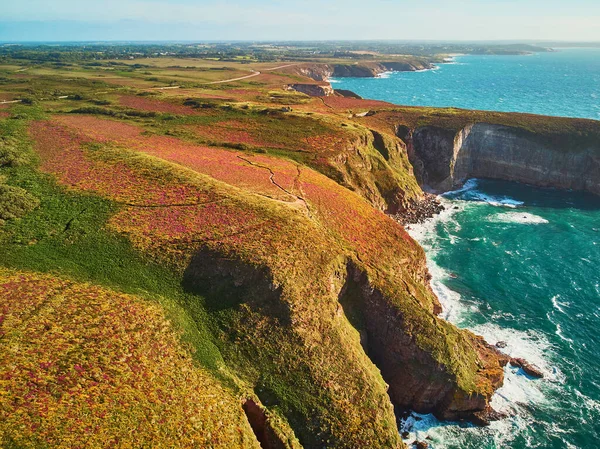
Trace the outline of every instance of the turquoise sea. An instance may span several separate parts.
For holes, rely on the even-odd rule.
[[[426,249],[434,289],[444,305],[444,318],[484,336],[491,343],[506,341],[505,352],[526,359],[540,367],[546,376],[540,380],[529,379],[521,370],[507,367],[505,384],[494,397],[492,405],[510,416],[483,428],[438,421],[430,415],[413,415],[403,424],[411,436],[405,441],[426,440],[432,449],[542,448],[563,449],[600,448],[600,197],[578,193],[535,188],[520,184],[486,180],[469,180],[462,189],[445,194],[441,199],[447,208],[442,214],[422,225],[413,225],[409,231]],[[567,50],[530,56],[465,56],[434,71],[408,74],[394,73],[383,79],[343,79],[335,87],[353,90],[363,96],[399,103],[529,112],[552,115],[600,118],[600,49]]]
[[[366,98],[386,101],[397,104],[419,106],[451,107],[512,112],[527,112],[545,115],[591,118],[600,120],[600,48],[584,48],[580,49],[561,49],[556,52],[535,54],[524,56],[457,56],[449,64],[440,64],[436,69],[419,72],[392,72],[384,74],[379,78],[342,78],[333,80],[333,87],[351,90]]]

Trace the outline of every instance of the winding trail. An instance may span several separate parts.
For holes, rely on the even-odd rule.
[[[237,81],[246,79],[254,77],[261,75],[262,72],[258,71],[252,71],[254,72],[249,75],[248,75],[241,77],[224,80],[217,81],[206,83],[206,84],[210,85],[219,84]],[[287,64],[268,69],[264,69],[262,70],[266,72],[268,71],[272,71],[292,66],[298,65],[298,63],[290,63],[292,64]]]
[[[297,199],[293,203],[283,202],[291,205],[292,204],[299,204],[304,207],[309,218],[313,218],[308,204],[304,198],[293,193],[285,188],[276,181],[275,182],[275,177],[276,173],[269,167],[252,161],[244,157],[238,155],[237,157],[250,165],[267,170],[270,174],[269,179],[272,184],[285,193],[290,196]],[[298,173],[298,178],[300,175],[300,170]]]
[[[211,85],[224,83],[237,81],[246,79],[251,78],[257,76],[261,74],[262,73],[258,71],[254,71],[252,74],[241,77],[230,79],[206,83],[206,84]]]

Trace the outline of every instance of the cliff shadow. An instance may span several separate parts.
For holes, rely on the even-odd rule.
[[[243,410],[254,433],[262,449],[284,449],[290,447],[280,437],[273,427],[264,408],[252,399],[246,399],[242,405]]]
[[[226,256],[217,251],[202,247],[192,258],[183,275],[182,286],[186,292],[201,295],[205,300],[204,304],[208,312],[218,312],[237,307],[243,303],[250,304],[253,309],[260,309],[262,313],[278,319],[284,324],[289,324],[291,320],[289,306],[281,300],[282,288],[274,286],[270,270],[264,266],[255,266],[231,256]]]

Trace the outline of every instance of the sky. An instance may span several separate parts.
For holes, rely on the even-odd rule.
[[[2,0],[0,4],[0,41],[80,41],[103,40],[310,40],[348,39],[447,40],[525,40],[600,41],[600,0],[335,0],[62,0]]]

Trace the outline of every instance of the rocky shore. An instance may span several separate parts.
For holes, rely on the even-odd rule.
[[[441,204],[436,195],[425,193],[423,199],[415,201],[411,201],[409,206],[395,214],[390,216],[404,226],[412,224],[418,224],[422,223],[428,219],[433,217],[443,211],[446,208]]]

